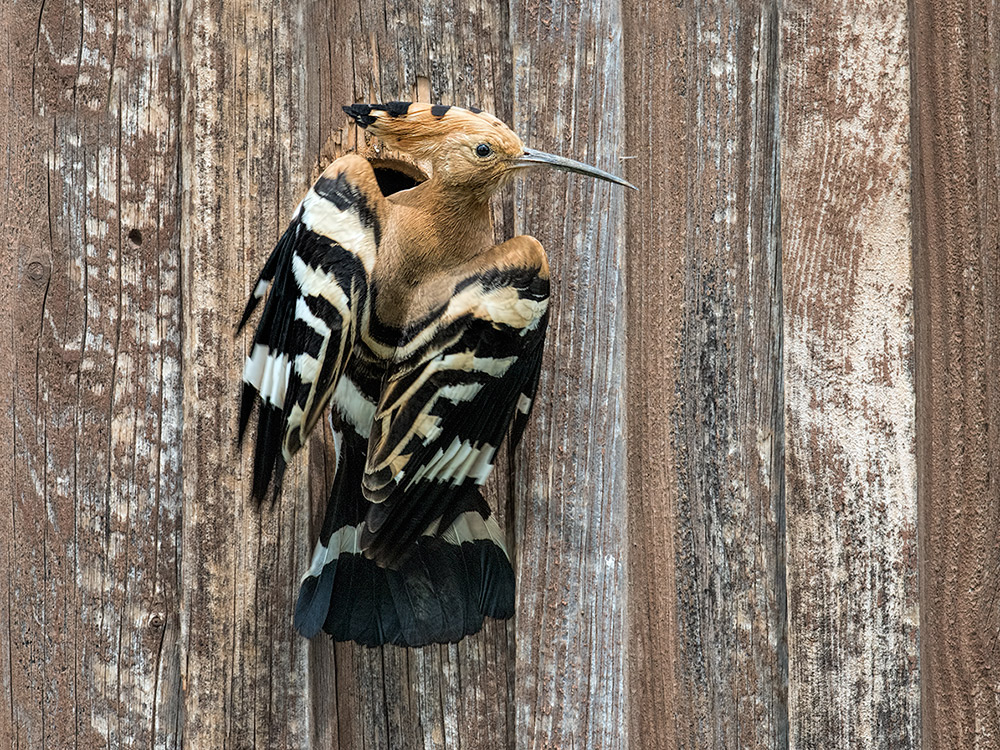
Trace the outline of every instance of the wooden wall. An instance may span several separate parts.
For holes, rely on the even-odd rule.
[[[0,506],[0,745],[19,748],[860,748],[1000,748],[1000,129],[1000,9],[995,1],[665,3],[643,0],[532,3],[452,2],[10,0],[0,6],[0,169],[0,364]],[[513,125],[529,144],[627,174],[637,194],[563,174],[531,175],[496,204],[498,234],[533,233],[549,248],[555,279],[554,308],[538,405],[524,441],[489,489],[513,544],[519,583],[517,616],[455,646],[371,649],[297,637],[290,617],[332,471],[322,434],[291,468],[280,504],[257,511],[249,502],[249,461],[235,450],[235,401],[246,340],[231,333],[252,279],[319,168],[357,143],[340,105],[396,98],[482,106]]]

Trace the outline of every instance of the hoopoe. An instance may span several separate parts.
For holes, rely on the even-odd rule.
[[[277,498],[285,468],[330,403],[338,457],[335,478],[318,542],[300,589],[293,624],[307,638],[324,631],[335,638],[372,646],[388,643],[409,646],[457,641],[480,630],[485,617],[510,618],[514,607],[514,574],[501,531],[479,489],[493,468],[493,458],[509,428],[515,446],[525,429],[538,383],[548,312],[549,266],[539,241],[523,235],[495,245],[488,200],[525,167],[550,166],[633,187],[616,176],[572,160],[528,149],[502,121],[480,110],[419,103],[391,102],[343,107],[353,121],[386,144],[432,166],[429,178],[406,163],[347,154],[329,165],[303,199],[260,274],[237,331],[267,295],[244,369],[239,426],[240,442],[258,404],[252,494],[260,502],[271,484]]]

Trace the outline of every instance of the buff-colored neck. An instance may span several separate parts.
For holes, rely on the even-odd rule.
[[[493,231],[489,205],[489,191],[468,189],[458,186],[442,184],[439,180],[432,178],[412,189],[392,196],[390,200],[405,216],[405,221],[395,223],[402,231],[397,239],[403,251],[421,266],[434,265],[443,268],[452,267],[470,259],[483,252],[493,245]]]

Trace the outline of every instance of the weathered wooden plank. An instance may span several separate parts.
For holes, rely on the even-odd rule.
[[[43,747],[47,680],[51,675],[53,657],[45,651],[45,532],[46,528],[44,432],[41,419],[36,417],[45,373],[39,373],[42,325],[52,263],[52,249],[49,242],[46,152],[51,144],[51,125],[35,117],[32,81],[34,24],[8,4],[3,6],[0,36],[7,55],[0,69],[5,101],[0,120],[4,144],[3,219],[0,223],[4,294],[0,296],[4,361],[1,418],[5,460],[0,465],[4,508],[0,516],[3,552],[2,612],[0,616],[4,718],[0,723],[0,741],[11,747]],[[41,4],[31,7],[37,20]]]
[[[9,147],[4,246],[18,259],[10,297],[15,367],[10,407],[14,481],[7,530],[6,655],[13,744],[34,747],[176,746],[180,739],[171,716],[180,699],[176,613],[180,411],[176,130],[170,122],[178,101],[173,44],[174,19],[169,6],[124,8],[98,3],[7,8],[5,49],[13,50],[6,138]]]
[[[628,2],[626,42],[628,154],[636,159],[629,173],[641,190],[629,204],[628,273],[630,596],[630,726],[644,747],[773,748],[786,747],[784,562],[780,275],[777,161],[777,4],[737,3],[664,7],[656,3]]]
[[[368,4],[317,6],[312,23],[323,29],[319,44],[310,51],[311,89],[323,92],[313,118],[321,124],[321,161],[325,163],[357,145],[358,134],[340,114],[340,106],[358,101],[415,100],[479,106],[509,121],[511,71],[506,6],[487,2],[436,3],[416,0],[382,7]],[[407,651],[394,647],[370,650],[349,643],[335,646],[321,637],[310,643],[309,660],[312,715],[317,746],[383,748],[510,747],[515,733],[508,701],[511,679],[510,625],[488,621],[483,632],[454,646],[436,646]],[[314,530],[318,532],[333,468],[325,466],[328,449],[315,442],[312,496]],[[503,476],[495,476],[489,486],[488,498],[503,519],[508,503]],[[499,233],[510,233],[508,204],[498,206]]]
[[[563,174],[535,172],[516,187],[516,230],[537,236],[549,254],[553,279],[551,315],[544,365],[532,422],[517,456],[516,508],[518,553],[517,651],[514,695],[517,747],[630,747],[626,711],[626,572],[627,568],[624,382],[624,190],[615,186]],[[529,147],[563,153],[616,172],[623,170],[622,16],[618,1],[519,6],[511,7],[511,34],[514,57],[514,126]]]
[[[790,747],[910,748],[920,744],[915,461],[909,153],[909,71],[906,3],[824,1],[782,5],[781,174],[786,424],[789,644]]]
[[[17,577],[14,521],[17,503],[15,480],[17,448],[14,435],[14,405],[17,367],[16,360],[17,322],[14,315],[17,280],[24,272],[18,262],[19,234],[28,238],[41,235],[42,217],[31,218],[31,212],[16,212],[16,206],[25,204],[13,200],[12,187],[26,184],[32,156],[23,143],[14,137],[13,129],[21,127],[19,111],[30,110],[30,100],[24,93],[27,66],[20,66],[20,82],[18,66],[10,64],[25,54],[24,47],[12,42],[11,35],[24,30],[24,20],[15,18],[9,6],[5,5],[0,10],[0,41],[8,51],[6,60],[0,67],[0,89],[3,93],[3,104],[0,108],[0,137],[7,146],[0,163],[3,177],[3,211],[0,223],[0,266],[8,271],[0,275],[0,362],[10,363],[0,373],[0,434],[0,462],[0,502],[3,508],[0,519],[0,595],[6,603],[0,607],[0,633],[8,634],[0,640],[0,700],[5,706],[0,712],[0,743],[13,748],[28,740],[15,729],[15,706],[24,699],[13,679],[13,662],[19,657],[10,636],[20,615],[11,605],[14,581]],[[38,134],[37,127],[28,134]]]
[[[236,404],[247,337],[233,338],[234,325],[261,263],[283,229],[310,172],[306,120],[299,112],[305,85],[305,45],[310,29],[298,4],[189,2],[181,5],[180,46],[183,97],[181,142],[184,362],[182,613],[182,661],[185,682],[184,743],[197,747],[308,747],[310,732],[306,670],[306,644],[292,630],[292,614],[301,562],[309,554],[306,482],[301,462],[290,467],[281,503],[258,510],[248,501],[251,458],[236,451]]]
[[[1000,99],[1000,7],[996,2],[920,2],[913,5],[913,142],[918,483],[921,551],[921,655],[923,739],[925,748],[991,748],[1000,744],[1000,634],[1000,447],[996,434],[1000,421]]]
[[[83,248],[82,277],[72,275],[84,293],[82,349],[77,378],[77,431],[73,446],[77,560],[76,591],[81,623],[64,645],[77,653],[78,704],[90,711],[77,709],[76,737],[67,731],[66,746],[94,732],[94,747],[133,742],[170,747],[181,743],[175,714],[180,702],[177,593],[180,496],[180,320],[176,109],[179,103],[174,52],[176,17],[169,6],[120,8],[110,3],[84,9],[82,60],[95,60],[93,70],[80,69],[75,87],[80,125],[59,137],[59,122],[54,170],[70,177],[51,181],[53,201],[65,205],[61,238],[68,248]],[[89,121],[89,110],[98,116],[97,124]]]

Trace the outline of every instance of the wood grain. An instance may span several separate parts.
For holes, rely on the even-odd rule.
[[[655,3],[627,3],[628,138],[632,177],[641,190],[629,203],[628,280],[630,574],[631,728],[646,748],[782,748],[787,746],[784,576],[781,273],[778,231],[777,118],[777,5],[773,4],[680,5],[667,9]]]
[[[4,434],[14,443],[10,473],[5,472],[3,542],[5,562],[4,683],[10,722],[0,722],[0,743],[24,747],[177,746],[180,694],[177,615],[180,471],[180,370],[179,245],[176,174],[177,165],[175,21],[168,6],[118,8],[113,5],[45,3],[28,7],[4,6],[3,47],[10,54],[3,69],[8,101],[2,138],[7,145],[3,247],[12,273],[3,306],[11,366]]]
[[[781,24],[781,172],[788,579],[790,747],[914,748],[920,745],[913,348],[909,195],[909,72],[906,4],[828,2],[784,3]]]
[[[189,2],[182,5],[179,31],[182,104],[181,154],[184,342],[184,421],[183,434],[184,486],[181,611],[185,743],[197,747],[307,747],[310,735],[305,642],[294,633],[291,623],[299,567],[310,552],[307,486],[301,462],[292,463],[280,503],[258,509],[249,501],[250,459],[236,451],[236,399],[247,340],[233,336],[234,325],[262,258],[275,243],[308,178],[310,167],[305,122],[299,113],[303,82],[305,21],[298,4]]]
[[[967,4],[918,2],[914,5],[913,70],[914,277],[917,357],[916,366],[921,559],[921,653],[923,738],[925,748],[992,748],[1000,745],[1000,582],[1000,443],[996,436],[1000,421],[1000,305],[1000,41],[1000,8],[995,1]]]
[[[513,694],[518,748],[582,747],[625,748],[630,746],[625,702],[627,638],[625,584],[629,562],[626,529],[624,275],[624,191],[618,187],[557,173],[528,175],[516,189],[516,230],[536,235],[548,252],[553,273],[552,315],[533,419],[518,453],[516,518],[518,575],[516,680]],[[511,8],[511,26],[514,54],[514,128],[531,148],[563,153],[618,173],[623,169],[622,11],[616,1],[586,3],[582,8],[560,4]]]

